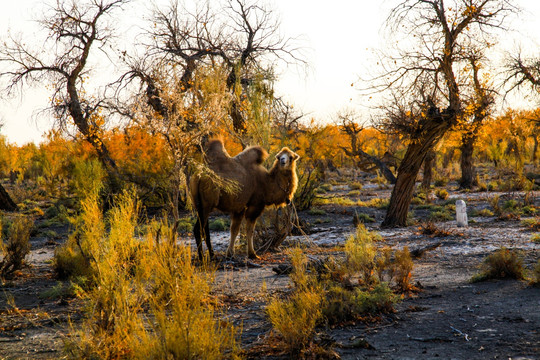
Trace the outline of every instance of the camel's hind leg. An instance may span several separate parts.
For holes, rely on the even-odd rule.
[[[257,259],[258,257],[254,249],[253,241],[253,237],[254,229],[257,219],[261,214],[264,208],[250,208],[246,213],[246,234],[248,249],[248,257],[252,259]]]
[[[234,247],[235,241],[240,229],[241,224],[243,217],[243,213],[238,213],[240,214],[233,214],[231,218],[230,236],[230,240],[229,245],[227,249],[226,256],[231,258],[234,254]]]
[[[214,254],[212,246],[210,237],[210,233],[208,217],[207,217],[205,221],[203,236],[204,236],[207,247],[209,253],[210,259],[214,259]]]

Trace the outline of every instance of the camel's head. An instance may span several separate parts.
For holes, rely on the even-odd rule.
[[[294,164],[300,157],[300,156],[291,150],[287,147],[284,147],[276,156],[276,158],[281,168],[291,168]]]

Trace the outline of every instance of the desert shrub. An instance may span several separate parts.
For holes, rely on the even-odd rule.
[[[185,217],[178,220],[177,221],[177,226],[176,224],[177,230],[181,233],[187,233],[191,231],[192,231],[195,221],[195,219],[191,217]]]
[[[453,232],[448,230],[448,229],[438,227],[433,221],[428,221],[425,223],[420,225],[419,227],[419,231],[421,234],[430,236],[435,237],[442,237],[449,236],[453,234]]]
[[[230,220],[227,218],[216,218],[218,219],[211,220],[209,223],[209,229],[212,231],[226,231],[229,229],[230,225]]]
[[[359,204],[359,202],[353,200],[347,197],[330,197],[326,198],[316,198],[313,204],[316,205],[330,205],[349,206],[354,206]]]
[[[395,295],[390,288],[387,283],[379,283],[371,290],[364,290],[360,288],[348,289],[339,285],[333,285],[327,290],[326,299],[323,310],[324,319],[331,324],[336,324],[351,320],[355,320],[367,315],[377,315],[383,313],[390,313],[394,311],[394,304],[399,300],[399,296]]]
[[[362,183],[358,182],[352,182],[348,184],[349,188],[352,190],[361,190],[363,187]]]
[[[539,259],[536,264],[532,272],[531,285],[538,286],[540,286],[540,259]]]
[[[363,207],[372,207],[376,208],[381,209],[387,208],[389,203],[389,199],[375,198],[372,199],[366,202],[360,202],[359,201],[358,206]]]
[[[21,269],[24,263],[24,259],[30,251],[30,242],[29,244],[30,233],[33,227],[33,221],[29,218],[23,215],[17,215],[8,227],[5,240],[0,240],[0,255],[2,255],[2,259],[0,261],[0,278],[4,278],[12,276],[14,272]],[[0,227],[0,233],[2,233],[2,229]]]
[[[295,287],[293,294],[288,299],[282,300],[274,298],[270,302],[266,310],[270,320],[274,328],[279,334],[290,351],[299,351],[306,347],[311,341],[314,335],[316,326],[321,319],[322,313],[321,307],[324,297],[324,295],[316,278],[307,272],[307,258],[300,249],[296,248],[289,252],[293,268],[290,277]]]
[[[522,258],[516,251],[512,251],[506,248],[501,248],[485,258],[481,267],[481,272],[473,277],[472,282],[482,281],[490,279],[504,279],[508,278],[521,280],[525,278],[525,271]]]
[[[436,177],[434,180],[434,185],[437,187],[443,187],[447,185],[448,183],[448,178],[444,177]]]
[[[74,329],[66,344],[66,351],[69,357],[78,359],[113,358],[147,359],[152,358],[215,359],[234,358],[238,353],[235,329],[227,321],[218,321],[216,313],[218,309],[210,294],[213,272],[205,267],[196,267],[191,263],[192,256],[190,246],[176,246],[176,234],[166,222],[153,222],[146,227],[146,233],[137,238],[138,203],[132,191],[127,191],[116,198],[113,207],[104,218],[93,218],[98,224],[93,224],[85,219],[79,221],[77,231],[83,253],[87,254],[93,268],[92,284],[84,292],[86,315],[80,330]],[[98,196],[92,196],[83,201],[82,214],[91,214],[99,207]]]
[[[325,183],[320,185],[319,184],[319,188],[324,191],[327,192],[328,192],[333,190],[333,185],[329,183]]]
[[[363,213],[359,213],[355,212],[353,219],[353,222],[356,223],[374,223],[375,221],[375,219],[367,214]]]
[[[449,196],[448,191],[444,189],[436,189],[435,192],[436,197],[442,200],[446,200]]]
[[[448,221],[453,220],[453,216],[447,208],[444,208],[444,209],[431,212],[429,215],[429,220],[432,221]]]
[[[321,292],[315,289],[305,289],[295,292],[288,300],[281,300],[275,299],[271,301],[266,310],[270,320],[274,328],[279,334],[289,349],[293,351],[298,351],[306,347],[311,341],[314,335],[315,328],[322,315],[321,306],[323,298]]]
[[[98,159],[85,159],[75,158],[72,164],[73,169],[70,173],[70,186],[75,193],[79,198],[83,198],[97,189],[100,189],[106,176],[106,173]]]
[[[493,181],[492,181],[487,184],[487,191],[497,191],[499,188],[499,184],[497,182]]]
[[[357,190],[351,190],[350,192],[349,190],[348,196],[355,197],[357,197],[361,195],[361,191]]]
[[[401,292],[410,291],[413,287],[410,281],[412,277],[413,263],[409,250],[406,245],[402,250],[397,250],[394,255],[394,260],[391,264],[390,270],[393,278],[395,282],[397,289]]]
[[[308,211],[309,216],[310,215],[315,216],[319,216],[326,215],[326,211],[322,209],[317,209],[313,208]]]
[[[531,241],[535,243],[540,243],[540,233],[536,233],[531,236]]]
[[[470,216],[473,217],[481,216],[482,217],[489,217],[494,216],[494,213],[490,210],[486,208],[484,209],[478,210],[474,209],[470,212]]]
[[[71,220],[75,228],[75,230],[64,244],[56,249],[53,261],[53,267],[59,279],[69,279],[75,277],[85,277],[91,281],[96,270],[94,256],[98,253],[98,249],[106,233],[104,220],[100,202],[98,192],[95,190],[85,195],[87,196],[80,201],[80,214]]]
[[[524,226],[534,231],[540,231],[540,217],[534,217],[536,218],[532,218],[524,220],[520,223]]]
[[[351,275],[358,273],[359,275],[359,282],[365,285],[370,286],[374,284],[377,280],[375,272],[375,259],[377,252],[374,241],[380,240],[380,235],[368,231],[363,224],[358,224],[355,235],[351,235],[345,244],[346,266]]]

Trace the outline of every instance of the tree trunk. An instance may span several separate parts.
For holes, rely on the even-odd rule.
[[[18,209],[17,205],[15,203],[11,198],[2,185],[0,183],[0,208],[1,210],[10,211],[14,211]]]
[[[420,137],[412,141],[409,145],[405,155],[398,169],[398,174],[395,185],[392,192],[388,209],[384,220],[381,225],[383,227],[391,227],[406,226],[408,210],[412,197],[417,176],[426,157],[446,131],[453,125],[453,118],[443,122],[442,119],[428,119],[422,128]]]
[[[433,151],[429,151],[429,152],[426,156],[423,167],[423,177],[421,187],[424,189],[429,189],[431,185],[432,179],[432,171],[435,158],[435,152]]]
[[[461,179],[459,180],[459,184],[461,189],[471,189],[475,185],[477,185],[476,176],[476,171],[473,162],[473,158],[474,144],[476,139],[475,135],[468,133],[464,133],[462,137],[462,143],[460,148],[461,152],[461,158],[460,162],[461,166]]]

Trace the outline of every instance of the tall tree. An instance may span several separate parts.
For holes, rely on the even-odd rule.
[[[83,138],[93,146],[99,159],[108,173],[111,189],[115,192],[119,190],[120,180],[117,166],[103,141],[104,119],[102,112],[105,108],[103,97],[98,94],[89,95],[85,82],[93,76],[89,64],[91,57],[104,48],[105,44],[110,40],[112,33],[106,19],[112,12],[130,0],[90,0],[82,2],[73,0],[57,0],[55,5],[45,12],[40,23],[44,31],[49,33],[41,47],[34,41],[16,39],[12,37],[0,47],[0,62],[5,63],[8,69],[0,73],[0,77],[8,78],[9,84],[5,90],[8,94],[20,87],[45,81],[52,89],[50,100],[51,108],[58,122],[58,126],[65,129],[74,126]]]
[[[487,81],[481,79],[480,73],[482,66],[483,52],[477,49],[472,49],[473,51],[467,56],[471,69],[471,94],[470,99],[466,100],[466,107],[460,124],[461,130],[461,143],[460,147],[461,153],[460,161],[461,171],[461,177],[459,181],[460,188],[465,189],[469,189],[476,185],[476,173],[473,161],[474,146],[478,137],[478,133],[483,124],[484,120],[488,117],[490,108],[494,103],[495,97],[495,92]]]
[[[444,134],[455,125],[462,114],[463,104],[460,86],[460,77],[464,66],[464,51],[474,45],[485,41],[490,29],[502,27],[505,16],[517,10],[510,0],[406,0],[400,2],[392,11],[386,23],[393,34],[406,34],[406,39],[397,42],[401,47],[395,56],[388,55],[382,58],[383,74],[375,79],[374,90],[393,92],[392,104],[385,106],[385,113],[380,125],[389,130],[406,133],[409,138],[409,144],[399,168],[396,183],[393,189],[387,213],[382,226],[406,226],[407,215],[416,179],[426,156],[433,148]]]

